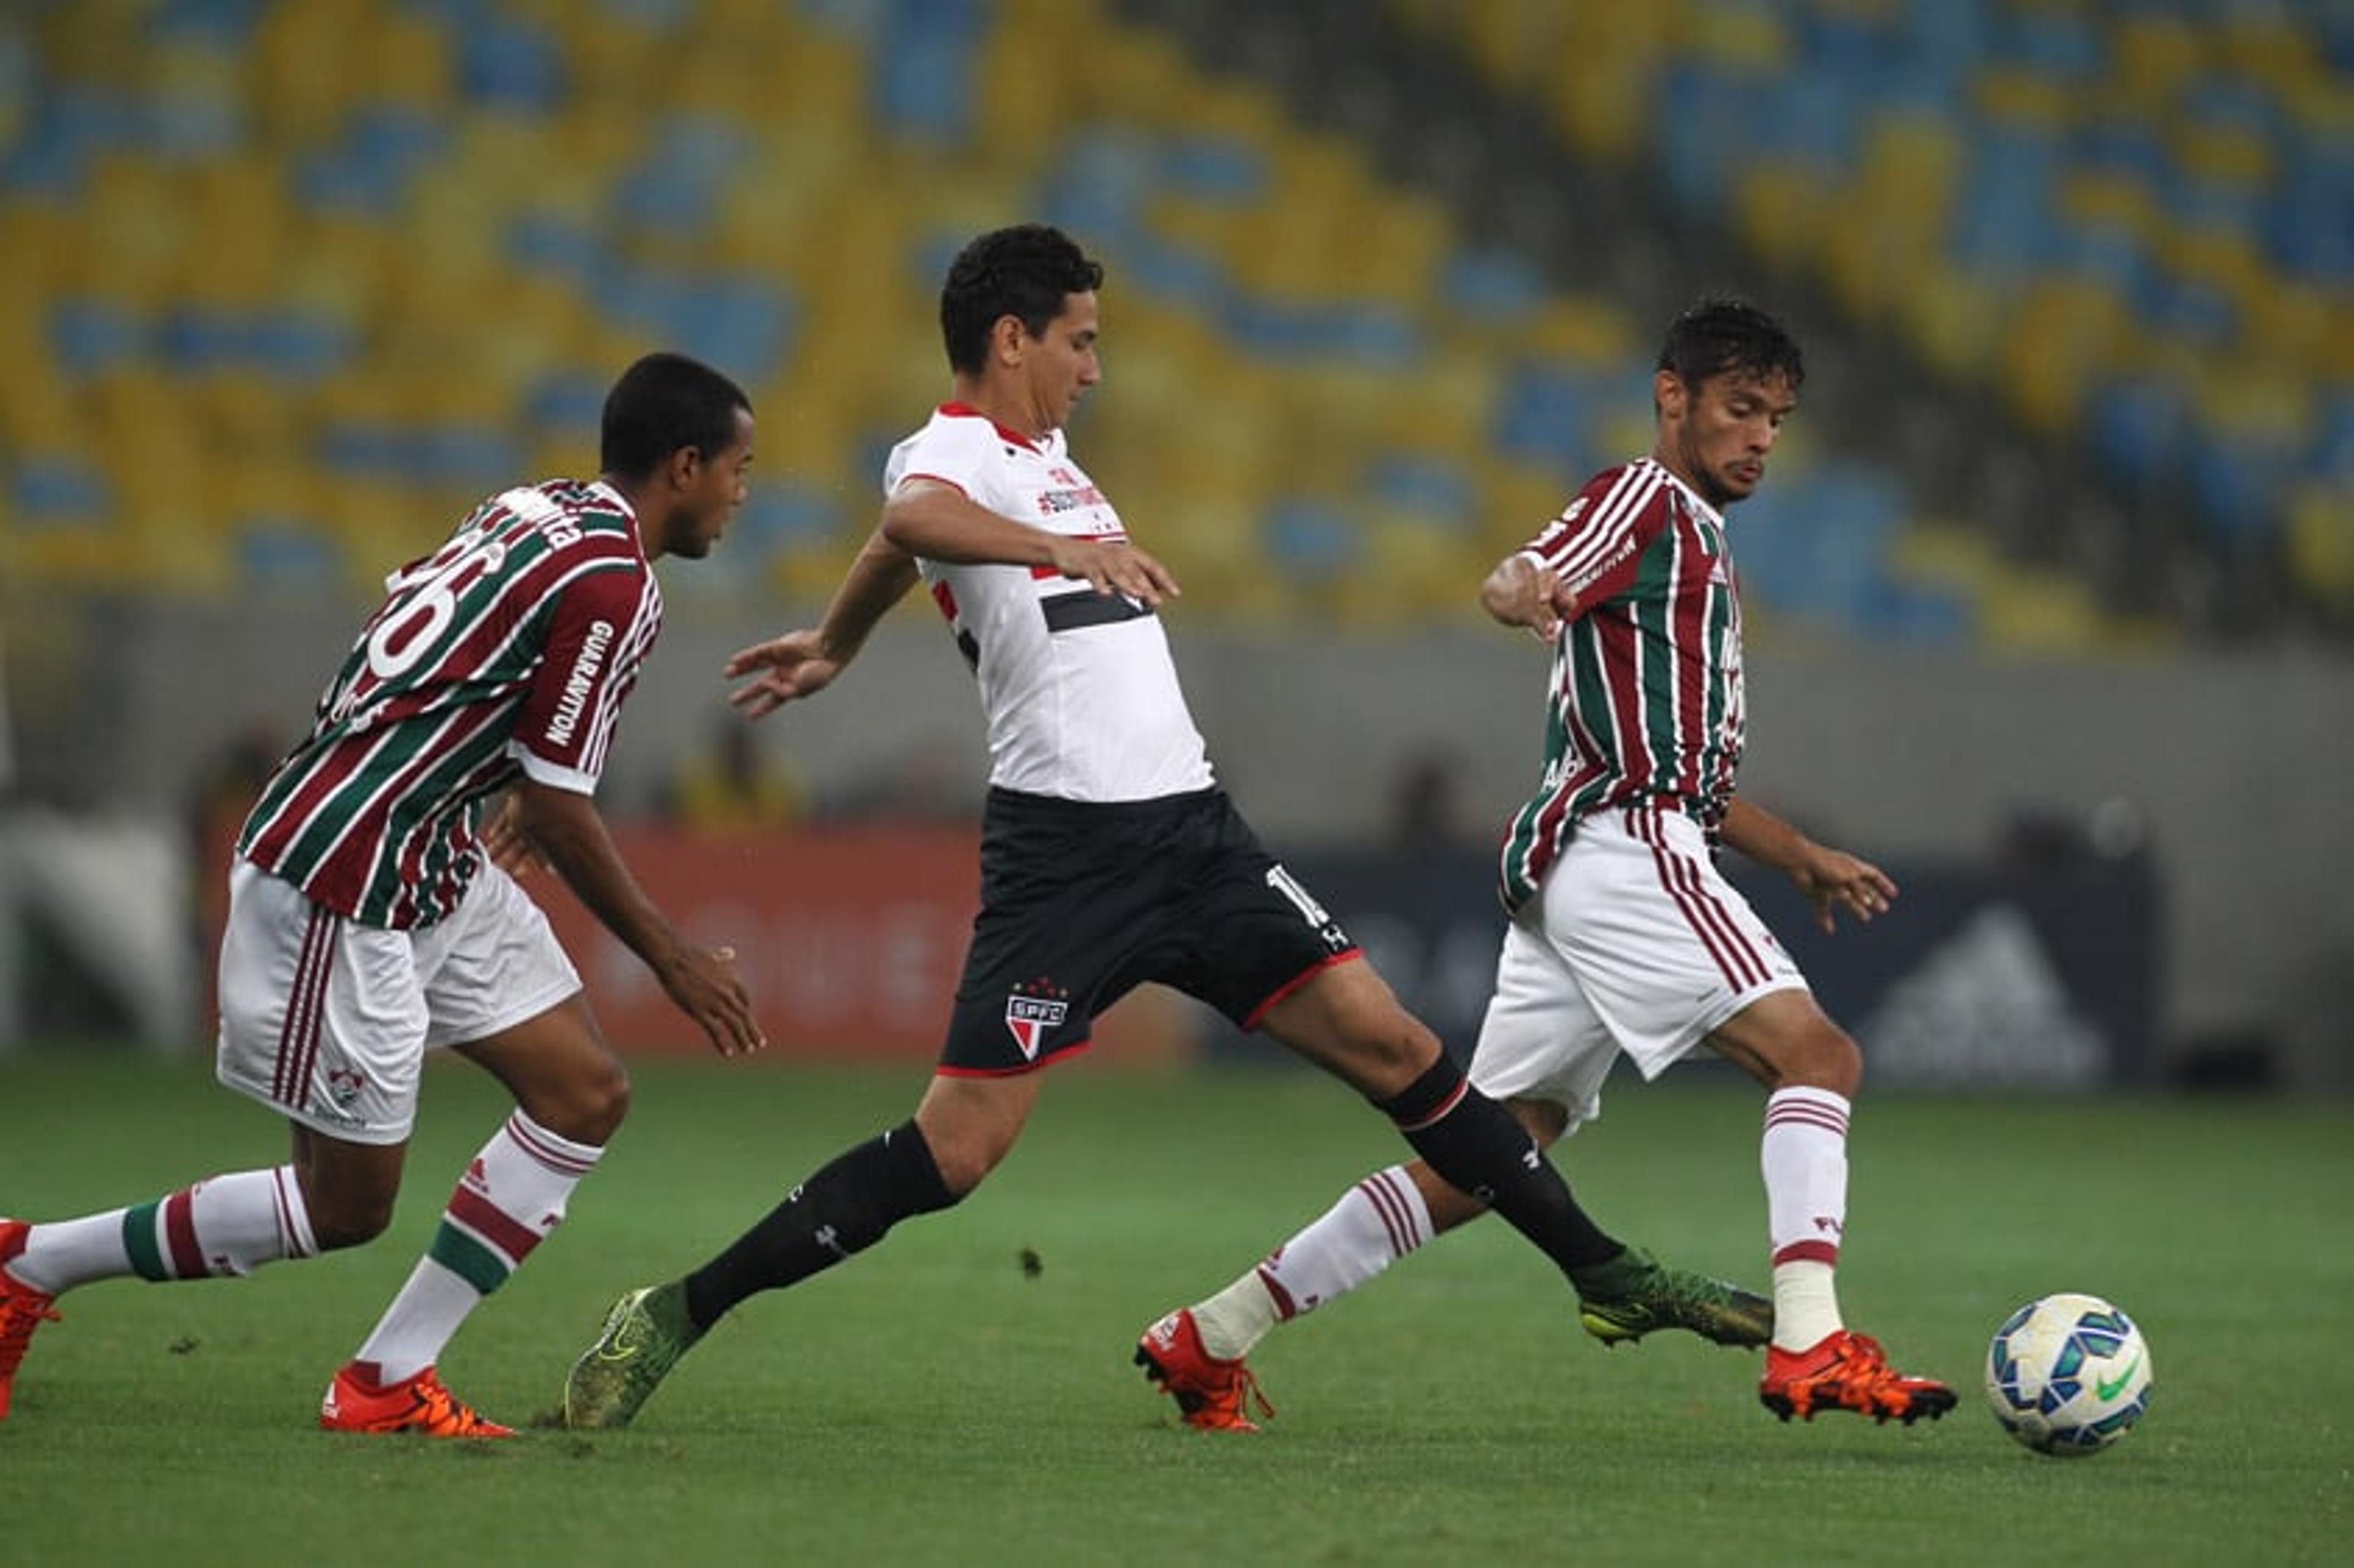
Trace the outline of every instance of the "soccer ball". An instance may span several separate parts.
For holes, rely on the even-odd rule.
[[[2101,1298],[2077,1293],[2058,1293],[2027,1303],[2009,1317],[1995,1333],[1988,1349],[1985,1382],[1987,1398],[1996,1418],[2018,1442],[2041,1454],[2066,1457],[2095,1453],[2111,1446],[2145,1414],[2151,1394],[2151,1361],[2142,1333],[2124,1312]]]

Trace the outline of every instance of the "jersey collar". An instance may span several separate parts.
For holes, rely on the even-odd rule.
[[[1725,516],[1671,470],[1650,456],[1647,455],[1637,461],[1654,468],[1686,498],[1689,503],[1701,517],[1721,528],[1725,526]]]
[[[1040,443],[1030,436],[996,421],[971,406],[960,401],[949,401],[938,406],[938,412],[946,417],[988,418],[1002,438],[1034,452],[1042,450]]]
[[[607,503],[625,519],[630,535],[642,560],[646,556],[640,521],[632,505],[621,493],[600,477],[588,484],[590,492]]]

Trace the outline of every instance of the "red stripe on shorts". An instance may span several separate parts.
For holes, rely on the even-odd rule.
[[[1766,978],[1764,969],[1720,905],[1702,889],[1695,869],[1668,848],[1655,809],[1633,807],[1624,814],[1630,833],[1651,849],[1661,885],[1729,984],[1738,991]]]
[[[1241,1026],[1246,1032],[1257,1028],[1267,1012],[1328,969],[1362,957],[1362,949],[1352,947],[1343,952],[1327,957],[1284,982],[1250,1012]]]
[[[338,916],[323,907],[313,905],[280,1038],[275,1096],[278,1103],[298,1110],[307,1102],[334,957],[334,938],[339,927]]]

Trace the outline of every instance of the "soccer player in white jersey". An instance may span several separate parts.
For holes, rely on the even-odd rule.
[[[840,1155],[708,1263],[679,1280],[626,1293],[567,1381],[563,1410],[574,1427],[626,1425],[681,1355],[726,1311],[754,1293],[790,1286],[877,1242],[897,1220],[953,1205],[1007,1155],[1029,1115],[1044,1066],[1087,1046],[1093,1017],[1141,981],[1161,980],[1213,1003],[1243,1026],[1263,1029],[1355,1086],[1392,1117],[1417,1152],[1467,1190],[1478,1190],[1569,1275],[1584,1300],[1666,1321],[1739,1308],[1728,1287],[1666,1269],[1600,1233],[1505,1108],[1470,1088],[1429,1031],[1405,1012],[1334,919],[1261,846],[1216,783],[1181,692],[1157,610],[1178,588],[1068,453],[1062,428],[1097,380],[1098,267],[1058,230],[1025,225],[980,236],[952,263],[940,301],[953,397],[890,455],[882,522],[816,629],[792,632],[735,655],[728,673],[757,676],[735,698],[754,717],[822,690],[843,672],[881,616],[922,580],[974,672],[986,716],[991,782],[982,834],[982,902],[938,1067],[911,1119]],[[1751,1342],[1763,1338],[1763,1299],[1752,1298]]]
[[[320,1425],[333,1430],[488,1438],[510,1434],[451,1396],[433,1364],[463,1319],[554,1228],[627,1109],[628,1085],[544,916],[484,849],[481,829],[491,801],[506,801],[505,842],[537,851],[603,923],[651,967],[674,1002],[728,1055],[761,1044],[731,952],[693,946],[647,898],[615,852],[593,800],[620,709],[662,624],[653,558],[705,556],[743,499],[754,431],[748,400],[726,376],[683,355],[642,358],[613,386],[603,408],[600,479],[521,486],[485,500],[437,553],[401,569],[319,704],[312,731],[279,765],[239,836],[220,960],[219,1079],[286,1117],[293,1135],[290,1163],[211,1177],[151,1201],[59,1223],[0,1222],[0,1416],[30,1335],[69,1288],[130,1275],[154,1281],[247,1274],[262,1264],[357,1245],[381,1234],[392,1214],[426,1050],[447,1046],[500,1078],[517,1107],[462,1171],[427,1255],[323,1399]]]
[[[1795,966],[1712,861],[1716,841],[1790,875],[1829,930],[1835,908],[1868,922],[1895,896],[1895,885],[1872,863],[1820,845],[1733,793],[1744,734],[1739,611],[1723,511],[1755,490],[1804,374],[1799,347],[1770,316],[1739,301],[1705,300],[1680,316],[1668,332],[1654,375],[1657,441],[1650,456],[1593,477],[1558,518],[1493,570],[1480,601],[1500,623],[1530,630],[1553,647],[1543,780],[1505,835],[1500,885],[1511,919],[1469,1075],[1474,1085],[1507,1103],[1547,1147],[1598,1115],[1601,1084],[1622,1051],[1649,1079],[1704,1044],[1742,1065],[1768,1089],[1761,1148],[1773,1266],[1773,1328],[1760,1398],[1784,1419],[1834,1408],[1909,1423],[1952,1408],[1950,1388],[1892,1370],[1875,1341],[1845,1329],[1832,1282],[1846,1218],[1847,1121],[1863,1067],[1858,1047],[1817,1006]],[[1193,1322],[1210,1357],[1172,1371],[1196,1384],[1204,1412],[1235,1410],[1254,1383],[1243,1359],[1267,1331],[1363,1284],[1429,1239],[1486,1211],[1420,1161],[1374,1173],[1223,1291],[1172,1316]],[[1621,1336],[1589,1315],[1586,1327],[1606,1341]]]

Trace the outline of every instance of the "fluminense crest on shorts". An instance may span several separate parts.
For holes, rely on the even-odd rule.
[[[355,1070],[338,1067],[329,1070],[325,1075],[329,1097],[339,1110],[348,1110],[359,1097],[364,1082],[360,1074]]]

